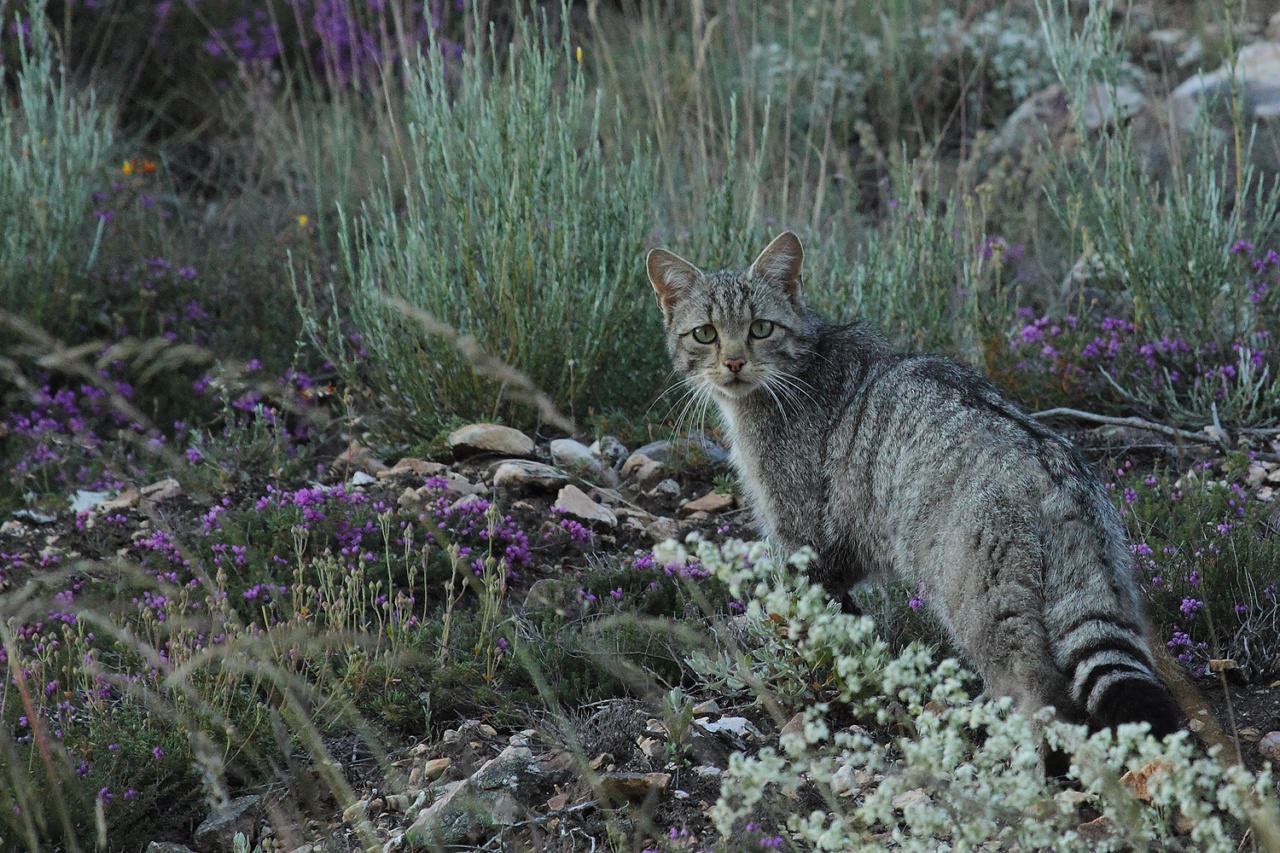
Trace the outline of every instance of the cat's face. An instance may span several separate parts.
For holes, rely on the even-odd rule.
[[[795,371],[794,365],[807,348],[803,307],[800,298],[800,271],[804,252],[797,237],[788,231],[775,239],[747,269],[705,273],[680,257],[659,248],[650,252],[647,261],[648,275],[664,314],[667,343],[675,368],[695,385],[731,401],[761,392],[785,399]]]

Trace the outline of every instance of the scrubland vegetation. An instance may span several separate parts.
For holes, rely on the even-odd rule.
[[[1280,761],[1280,144],[1273,125],[1280,80],[1280,7],[1240,3],[634,0],[550,4],[324,0],[0,0],[0,771],[0,839],[5,849],[140,850],[169,841],[200,851],[406,849],[695,850],[790,849],[1280,849],[1276,786],[1265,761]],[[939,351],[978,365],[1027,409],[1078,440],[1124,510],[1158,645],[1190,724],[1168,742],[1021,718],[964,671],[911,588],[863,591],[863,617],[837,613],[792,558],[756,545],[713,418],[673,393],[643,254],[657,244],[721,266],[742,266],[784,226],[806,241],[806,298],[830,316],[872,320],[903,348]],[[1069,777],[1046,780],[1038,762],[1048,746],[1072,757]]]

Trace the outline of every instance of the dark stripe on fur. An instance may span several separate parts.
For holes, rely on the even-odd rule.
[[[1154,667],[1147,651],[1134,642],[1122,637],[1102,637],[1077,649],[1073,650],[1062,669],[1073,681],[1078,667],[1088,659],[1100,653],[1112,651],[1126,655],[1132,658],[1149,672],[1153,671]]]
[[[1109,686],[1096,704],[1096,710],[1089,720],[1096,728],[1113,728],[1123,723],[1134,722],[1146,722],[1150,724],[1152,735],[1162,737],[1179,729],[1182,717],[1181,710],[1167,689],[1163,684],[1148,677],[1136,677],[1119,680]]]
[[[1082,704],[1087,702],[1098,682],[1107,675],[1121,671],[1130,671],[1137,677],[1142,677],[1148,680],[1153,680],[1150,672],[1134,664],[1125,662],[1102,663],[1092,668],[1081,686],[1080,695]]]

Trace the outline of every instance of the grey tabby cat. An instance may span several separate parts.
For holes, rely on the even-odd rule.
[[[715,398],[727,426],[735,462],[762,532],[790,551],[808,545],[818,556],[814,576],[848,608],[850,586],[867,578],[893,576],[922,591],[925,601],[994,692],[1013,697],[1025,711],[1053,705],[1061,718],[1105,726],[1146,720],[1158,736],[1176,729],[1180,711],[1156,672],[1122,521],[1099,480],[1071,444],[1025,415],[974,370],[941,357],[895,353],[879,334],[864,324],[830,325],[803,305],[801,289],[802,246],[790,231],[777,237],[746,270],[704,273],[687,261],[660,248],[648,254],[647,271],[665,318],[667,344],[675,366],[694,388]]]

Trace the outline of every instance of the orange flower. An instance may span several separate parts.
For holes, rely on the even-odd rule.
[[[158,168],[157,164],[153,161],[145,158],[132,158],[124,162],[121,168],[122,173],[128,176],[135,174],[135,172],[145,175],[150,175],[155,174]]]

